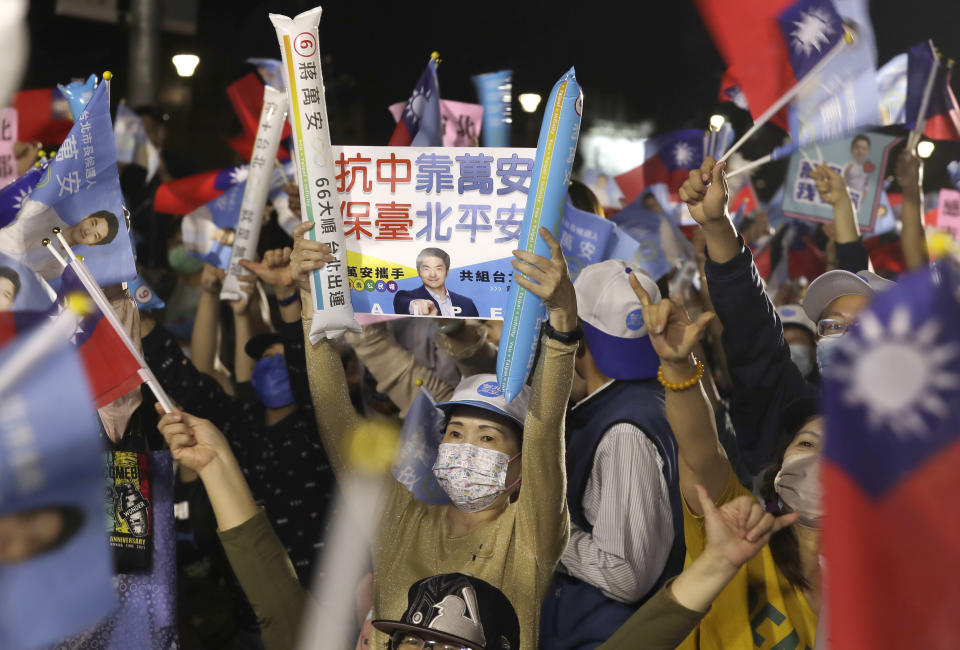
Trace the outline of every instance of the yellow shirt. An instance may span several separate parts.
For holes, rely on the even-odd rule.
[[[540,606],[556,566],[569,538],[569,521],[566,499],[563,426],[572,381],[574,354],[578,345],[566,345],[544,337],[538,363],[533,375],[531,398],[524,424],[522,450],[522,487],[516,502],[508,506],[503,514],[460,537],[451,537],[447,531],[446,506],[429,506],[418,501],[398,482],[393,481],[385,498],[385,507],[373,550],[374,586],[374,619],[399,620],[405,612],[409,587],[418,580],[438,574],[456,572],[473,575],[500,589],[511,602],[519,618],[522,650],[537,650]],[[308,376],[320,433],[333,468],[340,476],[347,466],[341,450],[343,437],[354,428],[359,420],[351,405],[339,356],[326,340],[306,347]],[[370,639],[370,648],[384,648],[388,637],[375,630]],[[304,319],[305,332],[309,332],[310,322]]]
[[[810,608],[801,590],[790,583],[776,565],[770,547],[766,546],[741,569],[714,602],[710,610],[699,625],[678,648],[682,650],[808,650],[814,647],[818,615]],[[687,551],[686,566],[702,553],[705,542],[703,518],[692,513],[684,500],[684,526]],[[738,481],[731,469],[727,486],[716,504],[720,505],[743,495],[752,494]]]

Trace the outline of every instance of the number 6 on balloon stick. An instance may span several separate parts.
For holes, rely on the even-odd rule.
[[[290,119],[293,129],[296,169],[303,219],[317,224],[307,234],[312,240],[327,243],[335,260],[310,273],[310,283],[314,309],[309,339],[314,344],[324,337],[333,338],[347,330],[358,332],[361,328],[355,319],[350,296],[346,265],[346,246],[339,211],[340,203],[335,181],[335,173],[318,44],[318,26],[322,9],[317,7],[292,18],[275,14],[268,15],[276,30],[281,52],[290,108]]]
[[[541,226],[555,233],[566,200],[577,144],[582,112],[583,96],[572,67],[555,85],[546,104],[537,149],[518,248],[546,257],[551,255],[550,249],[538,232]],[[519,394],[532,367],[539,337],[540,328],[547,312],[540,298],[513,282],[510,286],[504,317],[504,324],[498,352],[497,374],[499,383],[508,402]]]

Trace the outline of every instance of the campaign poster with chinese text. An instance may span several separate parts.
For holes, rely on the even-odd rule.
[[[347,259],[350,296],[356,313],[501,319],[513,271],[510,261],[518,245],[536,149],[464,147],[378,147],[334,146],[337,188],[341,200],[340,211],[348,250]],[[322,218],[317,225],[319,241],[335,224]]]
[[[789,217],[818,222],[833,222],[833,207],[821,199],[809,172],[821,162],[821,156],[830,168],[842,175],[846,183],[860,229],[869,232],[874,229],[878,209],[880,205],[884,178],[892,150],[900,140],[896,137],[870,132],[864,132],[798,151],[791,158],[788,169],[783,204],[783,213]]]

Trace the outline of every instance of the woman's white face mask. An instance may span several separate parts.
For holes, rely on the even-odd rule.
[[[822,455],[814,452],[791,455],[785,458],[780,470],[774,480],[774,489],[782,501],[790,510],[800,515],[799,524],[813,528],[819,528],[822,515],[822,490],[819,473]]]
[[[438,452],[438,456],[433,468],[434,475],[455,506],[461,510],[472,513],[481,511],[492,505],[502,493],[512,489],[520,480],[519,476],[510,486],[505,485],[510,462],[519,457],[520,452],[511,457],[502,452],[477,446],[467,443],[440,443]]]

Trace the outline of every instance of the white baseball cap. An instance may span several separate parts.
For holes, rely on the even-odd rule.
[[[620,380],[648,379],[656,376],[660,361],[649,339],[642,313],[642,306],[629,282],[630,273],[634,272],[653,303],[659,303],[661,296],[655,281],[642,271],[621,260],[609,260],[584,267],[574,284],[579,312],[589,350],[599,370],[608,377]]]
[[[463,378],[458,385],[449,401],[438,403],[437,406],[449,416],[453,408],[460,406],[471,406],[497,413],[510,419],[515,422],[522,428],[530,400],[531,390],[529,386],[524,385],[519,394],[513,401],[508,403],[505,399],[503,390],[499,384],[495,374],[477,374]]]
[[[812,321],[817,322],[823,312],[832,301],[838,298],[849,295],[860,295],[870,298],[896,284],[868,271],[860,271],[855,274],[848,271],[836,269],[825,273],[816,278],[808,287],[803,298],[803,308],[807,315]]]
[[[801,327],[807,330],[816,337],[817,329],[816,325],[805,313],[802,306],[798,304],[786,304],[778,308],[778,313],[783,325],[793,325]]]

